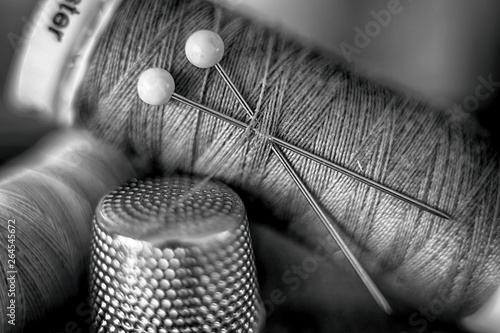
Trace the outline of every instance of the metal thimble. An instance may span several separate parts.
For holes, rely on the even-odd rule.
[[[263,303],[260,298],[246,213],[241,199],[230,189],[221,183],[185,177],[172,177],[141,180],[134,180],[105,196],[97,208],[93,226],[91,273],[91,299],[93,332],[262,332],[265,318]]]

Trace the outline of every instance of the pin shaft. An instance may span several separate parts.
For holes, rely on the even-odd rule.
[[[304,196],[324,225],[339,247],[358,276],[364,284],[376,302],[386,314],[390,315],[394,312],[386,299],[363,267],[351,251],[331,222],[327,215],[312,195],[284,155],[282,151],[277,148],[275,144],[272,144],[272,150],[281,162]]]

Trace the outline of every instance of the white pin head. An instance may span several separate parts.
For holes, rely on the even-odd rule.
[[[215,32],[207,30],[201,30],[192,34],[188,39],[185,46],[185,52],[188,59],[194,66],[201,68],[209,68],[214,66],[222,60],[224,53],[224,44],[222,38]]]
[[[152,105],[162,105],[169,102],[175,90],[175,83],[173,77],[167,70],[160,68],[150,68],[141,74],[138,80],[137,87],[139,97],[146,103]]]

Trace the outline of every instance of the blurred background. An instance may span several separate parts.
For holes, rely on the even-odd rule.
[[[500,8],[500,2],[491,0],[442,0],[438,1],[378,0],[212,0],[271,26],[281,29],[303,42],[317,47],[326,53],[335,55],[358,71],[382,83],[421,97],[432,103],[444,106],[466,107],[469,114],[496,117],[500,84],[490,87],[488,98],[480,100],[482,107],[476,107],[476,86],[489,82],[500,82],[500,63],[496,60],[500,54],[500,21],[497,16]],[[0,89],[3,93],[10,63],[22,38],[22,29],[30,20],[30,14],[36,0],[1,0],[0,5]],[[16,116],[2,98],[0,106],[0,164],[29,147],[54,126],[40,121]],[[487,123],[494,123],[488,117]]]

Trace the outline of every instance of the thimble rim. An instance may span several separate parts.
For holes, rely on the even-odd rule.
[[[212,244],[219,241],[223,241],[234,232],[246,217],[246,212],[242,201],[235,191],[222,182],[214,180],[206,181],[198,177],[177,175],[173,176],[154,177],[139,179],[135,178],[117,188],[100,199],[95,212],[95,222],[108,233],[130,238],[136,240],[145,241],[158,246],[164,246],[178,244],[193,244],[202,245],[203,243]],[[117,208],[109,204],[115,195],[122,197],[132,196],[131,188],[134,184],[143,183],[153,184],[156,186],[170,182],[177,182],[189,186],[204,184],[197,191],[214,190],[232,200],[232,210],[215,210],[205,216],[197,215],[187,218],[182,222],[186,224],[203,223],[211,227],[208,229],[188,230],[181,233],[169,218],[175,219],[178,224],[177,218],[167,214],[161,215],[161,212],[153,210],[147,211],[152,215],[130,216],[116,212]],[[156,200],[154,205],[169,204],[168,200],[160,201]],[[209,205],[206,212],[210,212]],[[151,200],[147,204],[153,204]],[[222,204],[219,202],[218,207]]]

